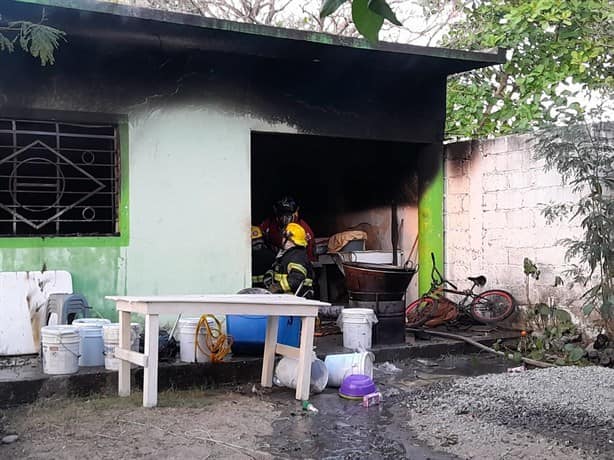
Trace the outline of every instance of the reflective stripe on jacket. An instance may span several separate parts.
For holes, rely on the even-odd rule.
[[[300,296],[309,291],[313,284],[313,268],[308,259],[307,252],[305,247],[295,246],[279,254],[270,273],[274,282],[280,289],[283,293],[291,293]]]

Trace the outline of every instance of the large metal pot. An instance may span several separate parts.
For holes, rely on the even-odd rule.
[[[343,267],[348,291],[361,292],[365,293],[370,292],[386,293],[387,292],[394,293],[404,292],[416,272],[414,268],[408,268],[391,265],[358,263],[352,262],[344,262]]]

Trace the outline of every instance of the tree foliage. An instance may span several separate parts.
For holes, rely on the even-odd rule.
[[[545,161],[546,170],[555,169],[576,195],[577,199],[567,202],[552,203],[544,208],[544,215],[550,221],[564,218],[579,222],[583,231],[582,237],[563,239],[560,243],[567,247],[566,258],[573,264],[566,274],[572,277],[574,281],[590,287],[583,295],[585,313],[589,314],[596,309],[605,320],[614,325],[614,147],[613,139],[614,124],[600,123],[595,125],[579,124],[545,131],[538,136],[536,144],[536,158]]]
[[[444,46],[474,50],[503,47],[508,49],[508,62],[502,65],[469,72],[449,80],[447,132],[449,136],[474,137],[522,132],[554,124],[569,124],[583,119],[585,107],[579,102],[597,91],[610,98],[613,85],[611,53],[613,8],[611,0],[483,0],[469,3],[465,6],[465,19],[454,24],[442,42]]]
[[[1,21],[2,16],[0,14],[0,52],[4,52],[13,53],[17,47],[40,60],[42,66],[49,64],[53,65],[55,61],[54,53],[58,48],[61,42],[65,40],[65,33],[53,27],[43,24],[45,18],[44,14],[39,23],[35,23],[23,20],[18,21],[6,22]]]
[[[373,43],[378,41],[379,33],[383,25],[385,20],[399,26],[402,25],[394,12],[386,0],[324,0],[320,12],[320,17],[323,18],[332,14],[345,3],[351,3],[352,19],[358,32]]]

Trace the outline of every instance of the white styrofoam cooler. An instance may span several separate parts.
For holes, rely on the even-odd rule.
[[[39,352],[40,342],[40,329],[44,324],[46,303],[51,293],[73,293],[71,274],[65,271],[46,271],[44,272],[0,272],[0,314],[3,318],[0,322],[0,356],[11,355],[33,354]]]

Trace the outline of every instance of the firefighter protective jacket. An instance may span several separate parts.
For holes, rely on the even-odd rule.
[[[271,270],[276,258],[275,253],[263,242],[256,244],[252,244],[252,287],[264,287],[264,276],[267,271]]]
[[[304,296],[313,293],[313,286],[314,270],[308,258],[306,247],[296,246],[281,252],[276,259],[272,269],[267,274],[268,281],[265,280],[265,284],[269,283],[269,288],[273,288],[272,290],[285,293],[292,293],[298,296]]]

